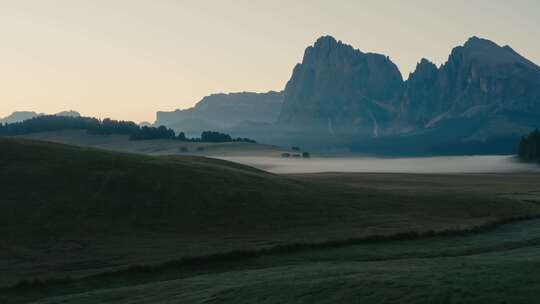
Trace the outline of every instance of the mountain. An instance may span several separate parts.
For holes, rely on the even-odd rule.
[[[64,111],[54,114],[57,116],[74,117],[81,117],[81,115],[80,113],[76,111],[71,110],[69,111]]]
[[[387,56],[370,53],[364,53],[329,36],[324,36],[317,40],[314,45],[307,48],[302,62],[295,67],[291,79],[286,85],[283,107],[279,119],[279,123],[298,127],[315,126],[326,128],[330,134],[353,133],[364,133],[378,136],[382,127],[394,117],[403,85],[402,77],[397,67]]]
[[[447,62],[438,69],[430,62],[423,60],[419,63],[415,72],[410,75],[401,104],[401,113],[407,121],[420,128],[433,128],[448,121],[465,119],[471,121],[476,121],[482,125],[471,135],[485,138],[481,133],[486,134],[488,128],[495,128],[497,124],[504,124],[505,129],[489,133],[493,135],[511,134],[515,131],[523,133],[520,129],[532,127],[540,115],[540,67],[521,56],[508,46],[502,47],[488,40],[472,36],[464,45],[453,49]]]
[[[193,108],[171,112],[158,112],[157,124],[164,124],[177,130],[197,133],[203,130],[222,130],[239,136],[252,138],[260,142],[282,145],[300,145],[313,150],[351,151],[384,154],[401,154],[405,152],[411,154],[514,153],[519,137],[540,126],[540,67],[519,54],[509,46],[501,46],[487,39],[473,37],[451,51],[447,61],[439,67],[427,59],[422,59],[407,80],[403,80],[401,73],[388,56],[363,52],[330,36],[323,36],[305,50],[303,60],[296,65],[283,92],[221,94],[207,96]]]
[[[406,81],[402,80],[399,70],[389,58],[383,55],[362,52],[329,36],[318,38],[316,43],[306,49],[302,62],[296,66],[284,92],[284,104],[279,120],[280,126],[289,126],[296,136],[311,138],[317,146],[325,142],[337,143],[362,152],[368,150],[383,154],[387,151],[415,150],[424,153],[440,153],[450,148],[461,153],[474,153],[478,151],[498,153],[512,153],[518,138],[540,124],[540,67],[520,55],[509,46],[500,46],[486,39],[472,37],[463,45],[453,49],[446,63],[438,67],[427,59],[422,59]]]
[[[400,110],[402,117],[405,121],[413,121],[420,124],[424,123],[425,125],[430,120],[433,113],[437,112],[436,105],[432,100],[434,94],[434,90],[437,79],[438,69],[436,65],[426,59],[422,59],[417,65],[414,73],[410,74],[405,86],[405,88],[400,105]]]
[[[17,111],[4,118],[0,118],[0,123],[12,123],[19,122],[33,118],[39,116],[46,115],[43,113],[39,113],[31,111]],[[63,111],[53,115],[59,116],[78,117],[80,117],[81,116],[79,112],[74,111],[70,110],[72,111]]]
[[[283,101],[283,93],[271,91],[266,93],[256,93],[246,92],[226,94],[215,94],[205,97],[193,107],[185,110],[178,110],[171,112],[158,112],[155,125],[163,125],[188,134],[197,133],[207,130],[220,130],[231,127],[242,122],[249,121],[259,123],[272,123],[276,121],[281,110],[281,106]]]
[[[8,116],[3,118],[0,118],[0,123],[13,123],[18,122],[32,118],[44,114],[39,114],[35,112],[31,111],[17,111],[15,112],[14,112]]]

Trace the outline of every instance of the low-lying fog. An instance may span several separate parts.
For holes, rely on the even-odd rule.
[[[361,172],[384,173],[499,173],[522,172],[540,172],[540,166],[518,162],[513,156],[471,156],[437,157],[399,158],[346,157],[340,158],[321,158],[317,157],[308,159],[298,158],[258,157],[219,157],[223,159],[244,164],[275,173],[307,173],[330,172]]]

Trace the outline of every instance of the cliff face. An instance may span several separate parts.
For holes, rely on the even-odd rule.
[[[453,49],[447,62],[438,69],[426,61],[422,61],[406,83],[401,105],[401,119],[419,129],[430,129],[445,125],[460,132],[463,122],[477,125],[476,130],[471,130],[465,140],[470,139],[486,140],[490,137],[505,136],[516,136],[537,125],[540,114],[540,67],[526,59],[507,46],[502,47],[486,39],[472,37],[463,45]]]
[[[438,71],[436,65],[426,59],[422,59],[418,64],[414,72],[410,74],[405,86],[404,92],[400,104],[400,112],[402,120],[416,124],[425,125],[431,120],[434,114],[440,112],[439,104],[433,101],[433,97],[437,95],[435,85],[437,81]]]
[[[464,46],[458,47],[453,50],[447,63],[441,67],[436,84],[436,89],[439,96],[434,96],[443,106],[442,111],[449,111],[451,116],[463,115],[473,107],[485,107],[487,113],[495,113],[503,111],[530,111],[540,114],[540,68],[518,54],[508,46],[502,47],[488,40],[473,37],[466,42]]]
[[[508,46],[500,46],[488,40],[474,37],[452,50],[446,63],[439,67],[423,58],[405,82],[396,66],[387,56],[360,51],[329,36],[324,36],[306,49],[301,63],[297,64],[283,92],[219,94],[206,97],[193,108],[171,112],[159,112],[156,124],[164,124],[179,131],[195,133],[205,130],[224,130],[263,142],[287,145],[300,143],[326,148],[355,146],[378,153],[384,149],[392,151],[416,146],[424,153],[430,153],[435,145],[439,147],[435,154],[466,144],[470,149],[455,149],[456,153],[473,153],[478,150],[484,153],[512,153],[517,138],[540,126],[540,67],[520,55]],[[486,145],[493,138],[495,143]]]
[[[296,66],[286,87],[283,108],[278,122],[287,124],[308,130],[315,126],[328,128],[328,132],[334,135],[345,134],[369,135],[375,137],[415,132],[436,128],[450,121],[466,119],[477,124],[479,129],[469,135],[481,137],[514,134],[531,126],[534,116],[540,117],[540,68],[507,46],[502,47],[488,40],[475,37],[470,38],[464,45],[453,49],[447,62],[439,68],[426,59],[422,59],[407,81],[403,81],[397,67],[384,55],[364,53],[330,37],[321,37],[314,45],[307,48],[302,62]],[[486,132],[488,128],[500,130]]]
[[[389,58],[378,54],[364,53],[338,41],[331,37],[327,36],[321,38],[312,46],[306,49],[302,63],[298,64],[294,69],[292,77],[286,86],[283,106],[279,119],[279,123],[295,126],[317,125],[327,127],[330,133],[353,132],[367,132],[377,136],[381,125],[387,122],[393,115],[403,84],[402,77],[396,65],[391,62]]]
[[[158,112],[157,115],[156,125],[165,125],[180,131],[195,133],[207,130],[217,130],[232,126],[245,121],[272,123],[276,121],[281,110],[281,106],[283,101],[283,93],[271,91],[267,93],[252,93],[248,92],[225,94],[216,94],[205,97],[192,108],[184,110],[178,110],[171,112]]]

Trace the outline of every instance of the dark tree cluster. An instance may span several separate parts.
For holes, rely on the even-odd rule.
[[[10,124],[0,124],[0,136],[13,136],[39,132],[67,130],[86,130],[89,134],[100,135],[110,135],[114,134],[129,135],[131,140],[154,139],[172,139],[176,138],[174,131],[165,127],[141,127],[130,121],[120,121],[109,119],[100,120],[95,118],[87,117],[71,117],[51,115],[46,115],[35,117],[24,121]],[[182,132],[180,139],[186,139]]]
[[[129,135],[131,136],[136,133],[140,130],[139,126],[133,122],[129,121],[118,121],[107,118],[100,121],[98,119],[98,124],[94,125],[93,127],[88,129],[88,134],[103,135],[120,134],[125,135]]]
[[[247,138],[242,138],[240,137],[235,139],[232,141],[239,142],[255,143],[258,143],[255,140]]]
[[[213,131],[203,131],[201,135],[201,141],[204,142],[231,142],[232,140],[231,136],[227,134],[222,133]]]
[[[520,142],[519,147],[518,154],[520,159],[524,161],[531,161],[540,162],[540,132],[537,128],[527,136],[522,138]]]
[[[158,128],[153,127],[143,126],[137,130],[132,133],[129,140],[140,140],[163,139],[177,139],[174,131],[163,126],[157,127]]]
[[[213,142],[217,143],[228,142],[243,142],[256,143],[256,141],[246,138],[237,138],[233,139],[230,135],[227,134],[214,131],[204,131],[201,135],[200,141],[203,142]]]
[[[20,122],[8,124],[0,124],[0,135],[5,136],[12,136],[21,135],[38,132],[55,131],[67,129],[96,130],[100,128],[101,123],[98,119],[86,117],[72,117],[49,115],[36,117]]]
[[[166,139],[195,142],[248,142],[255,143],[255,141],[245,138],[239,138],[233,139],[230,135],[212,131],[206,131],[202,133],[200,138],[187,138],[182,131],[177,136],[174,131],[164,126],[154,127],[145,126],[141,127],[135,123],[130,121],[118,121],[107,118],[102,120],[90,117],[73,117],[50,115],[45,115],[36,117],[20,122],[8,124],[0,124],[0,136],[15,136],[39,132],[69,130],[86,130],[89,134],[100,135],[110,135],[115,134],[128,135],[131,140],[143,140]]]

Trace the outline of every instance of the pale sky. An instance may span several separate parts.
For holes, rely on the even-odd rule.
[[[221,92],[281,90],[290,76],[294,65],[301,60],[304,49],[320,36],[328,34],[365,52],[378,52],[389,56],[397,64],[405,78],[421,58],[425,57],[439,64],[445,62],[452,47],[463,44],[468,37],[475,35],[490,39],[502,45],[508,44],[535,63],[540,64],[540,0],[446,0],[395,0],[333,0],[218,0],[211,1],[153,0],[0,0],[0,118],[18,109],[50,113],[73,109],[80,111],[83,115],[140,121],[154,121],[156,111],[190,107],[207,94]]]

